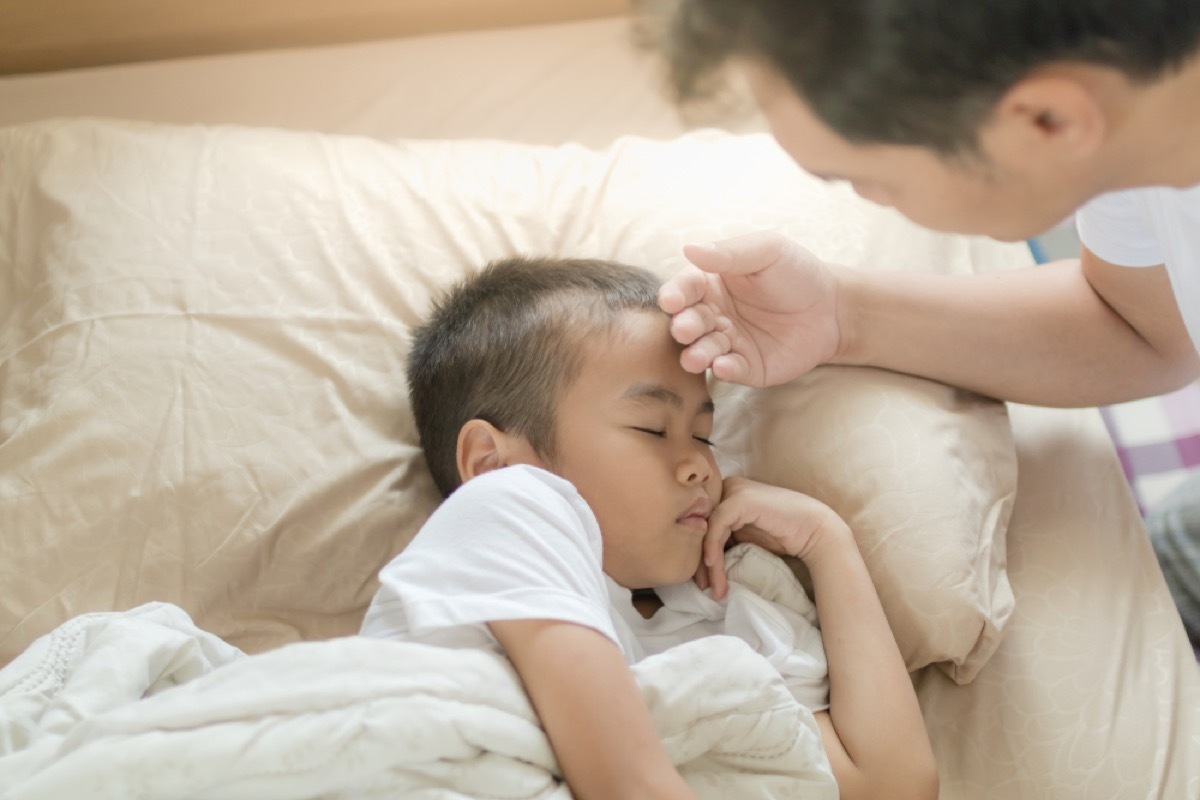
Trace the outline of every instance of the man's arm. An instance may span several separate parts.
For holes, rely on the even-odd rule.
[[[488,623],[492,631],[514,665],[539,716],[574,796],[583,800],[591,798],[696,798],[669,760],[641,694],[621,652],[608,638],[593,629],[575,624],[549,620],[516,620]]]
[[[1107,263],[1085,249],[1080,260],[1063,261],[1022,270],[978,276],[944,276],[920,273],[841,271],[840,325],[843,346],[834,363],[871,365],[928,377],[1005,400],[1055,406],[1087,406],[1119,402],[1173,390],[1200,376],[1200,362],[1176,304],[1165,267],[1127,268]]]

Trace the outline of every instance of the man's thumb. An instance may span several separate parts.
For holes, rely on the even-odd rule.
[[[694,265],[705,272],[720,274],[749,274],[763,270],[781,259],[787,252],[791,242],[776,232],[770,231],[762,231],[712,242],[684,245],[684,255]]]

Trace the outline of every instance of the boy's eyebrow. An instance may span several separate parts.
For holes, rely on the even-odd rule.
[[[676,408],[682,408],[684,404],[683,398],[678,394],[665,386],[643,383],[634,383],[624,393],[622,398],[634,400],[652,400],[664,403]],[[714,412],[715,408],[712,398],[706,398],[700,407],[700,412]]]

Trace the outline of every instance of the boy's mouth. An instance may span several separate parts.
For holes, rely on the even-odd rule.
[[[708,527],[708,519],[712,511],[713,503],[707,496],[703,496],[694,501],[676,521],[681,524],[693,528],[702,532],[706,532]]]

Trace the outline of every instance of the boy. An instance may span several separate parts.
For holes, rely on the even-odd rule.
[[[406,550],[380,572],[381,587],[362,625],[364,634],[452,646],[499,649],[512,659],[575,796],[583,798],[695,797],[667,757],[628,665],[659,648],[713,631],[711,623],[680,627],[664,621],[671,607],[646,618],[632,610],[631,590],[661,586],[669,607],[679,598],[709,604],[733,594],[724,573],[724,545],[730,537],[803,558],[812,575],[829,672],[829,708],[815,714],[842,797],[935,798],[938,777],[912,686],[848,526],[829,509],[806,496],[734,477],[722,483],[708,438],[714,411],[703,376],[683,371],[665,314],[657,308],[658,281],[642,270],[602,261],[515,259],[493,263],[449,293],[416,335],[408,369],[410,395],[428,465],[446,500]],[[797,696],[811,696],[813,659],[800,658],[779,668]],[[791,621],[801,639],[805,622]],[[814,706],[824,707],[822,685]]]

